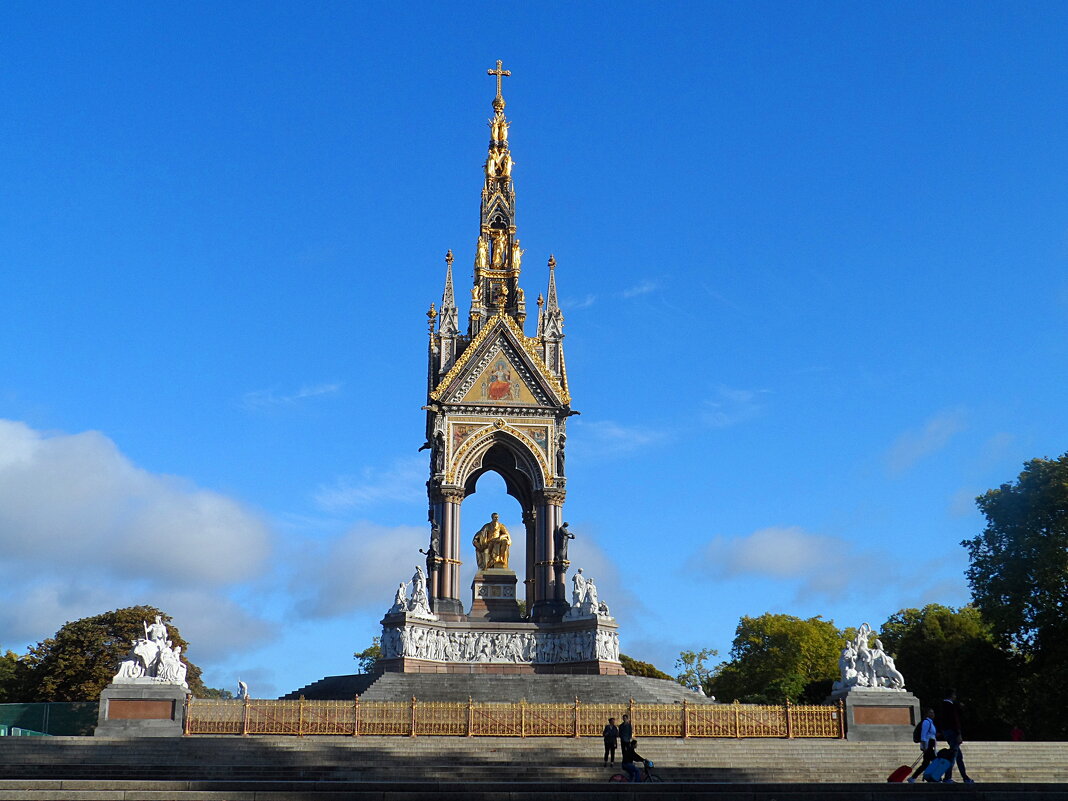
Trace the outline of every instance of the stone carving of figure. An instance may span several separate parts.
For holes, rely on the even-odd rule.
[[[418,565],[411,581],[412,589],[412,596],[409,602],[409,608],[414,611],[429,611],[428,597],[427,597],[425,576],[421,567]]]
[[[471,292],[472,300],[472,306],[477,306],[481,304],[482,300],[482,288],[481,283],[476,283],[472,288]]]
[[[557,475],[563,475],[565,471],[565,452],[566,436],[562,431],[558,436],[557,440],[556,461]]]
[[[499,269],[503,267],[504,260],[507,247],[507,237],[505,232],[501,231],[497,231],[494,235],[493,262],[493,267]]]
[[[490,153],[487,158],[485,165],[485,170],[487,178],[491,179],[497,177],[497,163],[496,156],[492,153]]]
[[[603,600],[598,604],[597,615],[604,617],[611,617],[610,611],[608,606]]]
[[[250,698],[247,683],[239,679],[238,682],[238,699],[242,700]]]
[[[493,513],[490,522],[483,526],[474,536],[472,543],[476,550],[476,557],[479,570],[494,569],[498,568],[507,569],[511,542],[510,534],[505,526],[499,522],[499,517],[497,513]]]
[[[516,240],[512,250],[512,271],[519,272],[521,268],[521,260],[522,256],[525,251],[521,248],[519,239]]]
[[[854,686],[857,682],[856,657],[856,652],[850,642],[846,646],[842,651],[839,661],[840,675],[841,675],[840,686],[845,687]]]
[[[150,625],[143,621],[145,633],[145,639],[151,642],[162,643],[167,640],[167,634],[166,627],[162,622],[160,615],[156,615],[154,623]]]
[[[406,583],[402,582],[401,581],[396,592],[393,606],[390,608],[389,613],[404,612],[407,608]]]
[[[488,268],[488,248],[486,240],[482,235],[479,235],[477,243],[477,247],[475,267],[479,269],[484,269]]]
[[[595,614],[600,602],[599,601],[597,590],[593,579],[591,578],[587,580],[586,594],[583,605],[588,608]]]
[[[573,586],[572,599],[572,607],[576,608],[580,607],[586,595],[586,588],[587,582],[586,578],[583,574],[582,568],[579,568],[572,579]]]
[[[564,522],[561,526],[558,526],[554,534],[554,539],[555,561],[560,562],[568,562],[568,549],[569,541],[576,537],[568,528],[568,523]]]
[[[875,648],[871,651],[874,668],[880,685],[892,689],[904,689],[905,684],[902,674],[897,670],[893,658],[883,650],[882,642],[878,638],[875,642]]]
[[[500,171],[502,176],[506,177],[510,177],[514,163],[508,151],[505,151],[502,155],[500,161]]]
[[[157,678],[167,683],[184,684],[187,668],[180,660],[181,646],[172,648],[166,647],[161,648],[159,655],[159,667]]]
[[[442,431],[438,431],[435,435],[433,449],[433,457],[434,473],[440,473],[444,472],[445,466],[445,438]]]

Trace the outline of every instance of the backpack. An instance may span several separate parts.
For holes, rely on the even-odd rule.
[[[921,738],[923,723],[922,719],[914,728],[913,737],[913,742],[917,744],[921,742]]]

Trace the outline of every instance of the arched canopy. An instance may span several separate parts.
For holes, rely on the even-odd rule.
[[[544,478],[542,468],[529,445],[510,433],[496,430],[486,436],[472,448],[463,464],[458,466],[457,476],[464,489],[465,497],[473,494],[478,480],[485,472],[494,471],[504,479],[507,493],[516,499],[524,510],[532,509],[535,504],[535,492],[544,486]]]

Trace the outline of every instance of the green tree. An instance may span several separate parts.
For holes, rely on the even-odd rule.
[[[1020,658],[1020,673],[1014,685],[1022,691],[1022,702],[1031,736],[1055,739],[1068,739],[1068,721],[1062,712],[1068,705],[1068,504],[1068,453],[1056,459],[1035,459],[1028,461],[1014,483],[1005,483],[977,498],[977,505],[986,518],[986,526],[978,536],[963,542],[971,562],[966,574],[972,591],[973,601],[1002,647]]]
[[[1018,685],[1020,663],[1013,655],[998,648],[990,627],[975,608],[968,606],[958,609],[931,603],[922,609],[903,609],[891,616],[883,626],[880,636],[886,651],[894,656],[897,667],[904,677],[907,689],[917,696],[925,708],[937,704],[950,687],[958,691],[966,735],[970,739],[1005,739],[1012,722],[1022,722],[1019,693],[1006,692],[1006,688]]]
[[[626,674],[630,675],[671,680],[672,677],[660,670],[650,663],[634,659],[622,653],[620,655],[620,661],[624,668]]]
[[[726,702],[736,699],[750,703],[781,703],[786,699],[795,702],[820,703],[828,693],[832,682],[838,675],[837,662],[845,636],[833,623],[817,616],[806,620],[789,615],[766,613],[758,617],[743,616],[740,620],[732,646],[729,660],[716,666],[708,683],[708,690],[719,699]]]
[[[382,657],[381,644],[381,637],[375,636],[372,641],[372,644],[361,652],[357,652],[353,655],[359,664],[361,673],[372,673],[376,671],[378,660]]]
[[[14,651],[8,650],[0,658],[0,703],[8,703],[21,700],[21,687],[25,666],[20,663],[18,656]]]
[[[181,646],[183,660],[187,666],[187,682],[192,692],[200,698],[204,691],[200,668],[187,659],[188,644],[170,622],[172,617],[151,606],[133,606],[66,623],[55,635],[32,647],[24,660],[27,667],[25,701],[76,701],[97,700],[102,689],[109,684],[121,662],[129,654],[132,640],[144,636],[143,621],[151,621],[159,614],[167,627],[168,637],[175,646]]]
[[[988,521],[982,533],[962,543],[968,550],[970,562],[966,575],[972,590],[974,602],[1002,642],[1030,655],[1039,655],[1048,648],[1060,653],[1068,628],[1068,469],[1068,453],[1055,460],[1037,459],[1027,461],[1015,484],[1004,484],[977,498],[977,505]]]
[[[674,666],[678,672],[674,679],[680,684],[692,690],[701,692],[708,696],[714,695],[709,685],[713,672],[706,663],[709,659],[718,655],[718,651],[707,648],[696,652],[691,650],[682,651]]]

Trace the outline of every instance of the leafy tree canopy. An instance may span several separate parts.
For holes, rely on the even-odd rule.
[[[977,498],[977,505],[988,521],[982,534],[962,543],[968,550],[971,564],[966,573],[975,603],[1002,643],[1031,655],[1056,654],[1060,663],[1068,652],[1065,640],[1068,635],[1068,453],[1057,459],[1034,459],[1027,462],[1015,483],[1002,485]]]
[[[32,647],[24,660],[28,669],[23,701],[76,701],[97,700],[102,689],[110,683],[121,662],[128,654],[133,640],[144,635],[143,621],[152,621],[159,614],[167,627],[168,637],[174,645],[182,647],[182,657],[187,666],[187,682],[192,692],[200,698],[204,691],[200,668],[187,659],[188,645],[171,622],[171,617],[152,606],[133,606],[66,623],[51,637]]]
[[[371,645],[362,651],[354,653],[354,658],[358,663],[362,673],[372,673],[376,671],[378,661],[381,657],[381,638],[378,636],[374,636]]]
[[[690,650],[681,652],[675,664],[677,672],[676,681],[680,684],[692,690],[701,692],[708,696],[714,695],[709,686],[712,675],[712,669],[706,665],[707,660],[719,654],[716,650],[707,648],[699,651]]]
[[[0,658],[0,703],[9,703],[20,699],[20,687],[22,675],[24,671],[24,665],[20,664],[17,654],[13,651],[7,650]]]
[[[620,661],[624,668],[626,674],[630,675],[671,680],[672,677],[660,670],[650,663],[637,660],[621,653],[620,656]]]
[[[727,702],[736,699],[744,702],[778,704],[787,699],[793,702],[821,703],[829,691],[831,683],[838,675],[838,659],[845,636],[833,623],[817,616],[806,620],[789,615],[766,613],[758,617],[741,617],[728,660],[715,667],[707,689],[720,700]]]
[[[922,609],[903,609],[891,616],[882,627],[881,638],[886,650],[894,655],[897,667],[904,676],[907,689],[917,696],[925,708],[935,705],[944,697],[947,688],[958,690],[966,735],[971,739],[1005,739],[1012,723],[1022,719],[1020,694],[1007,692],[1008,687],[1019,687],[1018,661],[997,647],[990,627],[975,608],[968,606],[958,609],[931,603]]]

